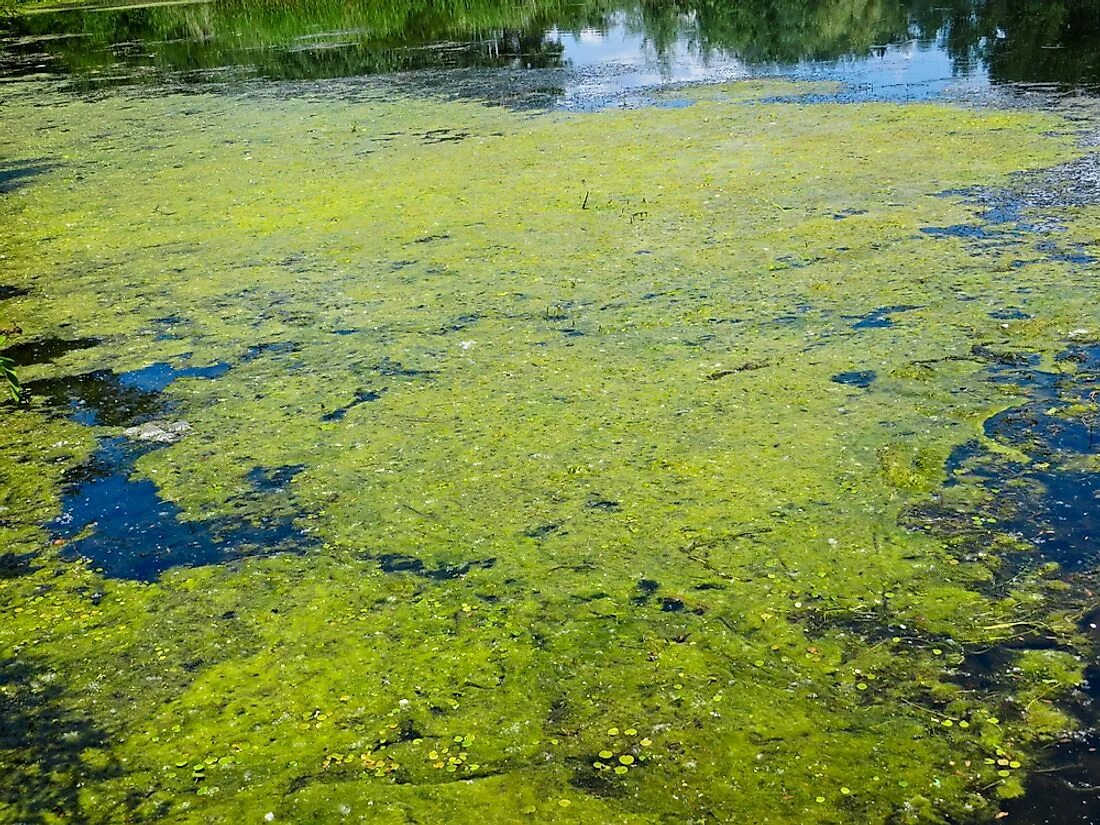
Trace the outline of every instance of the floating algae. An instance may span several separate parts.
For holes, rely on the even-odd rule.
[[[79,762],[46,754],[21,793],[0,796],[15,821],[300,822],[930,822],[991,820],[1047,745],[1080,724],[1060,702],[1083,677],[1085,585],[1044,564],[1003,568],[1025,553],[1026,535],[984,549],[911,522],[937,491],[984,524],[985,481],[973,472],[944,487],[952,451],[977,438],[1024,461],[1031,444],[982,432],[987,419],[1024,402],[1013,386],[990,379],[988,353],[1026,352],[1054,370],[1095,307],[1097,284],[1079,265],[1052,255],[1012,267],[1036,238],[1013,234],[977,251],[970,237],[921,230],[980,223],[979,207],[943,193],[986,187],[1077,157],[1074,125],[1057,115],[943,107],[759,102],[798,89],[757,82],[678,108],[530,117],[469,103],[301,93],[64,99],[33,83],[6,89],[4,153],[45,168],[1,200],[9,282],[23,290],[14,320],[44,337],[103,342],[24,368],[33,399],[4,415],[2,533],[12,559],[0,581],[4,702],[83,746]],[[126,472],[200,532],[231,520],[298,525],[316,542],[284,553],[189,557],[185,548],[145,583],[82,556],[44,527],[62,511],[67,479],[107,440],[167,409],[193,426],[186,439],[138,455]],[[229,368],[132,389],[135,402],[110,417],[69,418],[65,397],[34,386],[182,363]],[[958,670],[975,653],[1037,626],[1057,640],[1055,649],[1010,651],[1014,679],[967,688]],[[1060,215],[1073,242],[1091,245],[1100,212],[1085,205]],[[0,760],[17,782],[34,755],[20,739],[3,739]],[[424,142],[441,128],[465,133],[463,141]],[[1083,453],[1074,472],[1096,472]]]

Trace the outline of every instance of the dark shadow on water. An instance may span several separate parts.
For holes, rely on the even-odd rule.
[[[0,195],[14,192],[26,185],[27,181],[36,176],[48,172],[53,168],[53,164],[43,159],[37,159],[32,161],[12,162],[0,161]]]
[[[163,403],[158,393],[125,386],[116,374],[109,370],[98,370],[83,374],[36,380],[24,384],[25,395],[32,401],[40,399],[49,407],[86,426],[127,426],[139,420],[153,417],[161,411]]]
[[[108,780],[120,774],[120,766],[107,752],[109,737],[90,721],[68,709],[63,689],[41,664],[22,658],[0,661],[0,763],[5,767],[0,782],[0,798],[15,822],[36,825],[61,822],[78,824],[106,821],[103,811],[87,812],[81,801],[81,789],[87,785]]]
[[[376,391],[363,389],[357,391],[352,401],[345,405],[322,415],[322,420],[326,422],[333,422],[343,420],[349,411],[360,405],[380,400],[385,388]]]
[[[41,399],[48,406],[87,426],[128,426],[166,413],[165,404],[160,394],[176,378],[216,378],[228,372],[229,364],[221,363],[203,367],[174,367],[165,363],[156,363],[138,370],[117,374],[109,370],[98,370],[87,373],[36,380],[24,384],[25,395],[30,400]],[[80,339],[87,342],[95,339]]]
[[[29,294],[29,290],[25,288],[8,285],[0,285],[0,301],[7,300],[12,298],[24,296]]]
[[[866,315],[861,317],[853,323],[852,328],[857,330],[879,328],[887,328],[892,326],[896,323],[892,316],[901,313],[920,308],[914,305],[896,305],[876,309]]]
[[[438,581],[462,578],[474,569],[490,569],[496,565],[496,558],[477,559],[456,564],[444,564],[434,568],[427,567],[421,559],[404,554],[387,553],[365,556],[377,561],[380,569],[386,573],[407,573]]]
[[[91,338],[68,339],[52,338],[24,341],[0,351],[0,357],[5,357],[11,360],[16,367],[23,367],[34,364],[50,363],[71,352],[89,349],[96,346],[100,343],[99,339]]]
[[[274,468],[256,467],[249,472],[247,478],[256,490],[260,492],[276,492],[283,491],[300,472],[305,469],[305,465],[288,465]]]
[[[32,564],[35,553],[16,553],[8,551],[0,555],[0,579],[10,579],[29,574],[39,569]]]
[[[861,371],[852,371],[839,373],[833,376],[830,380],[835,383],[847,386],[852,386],[860,388],[868,388],[876,379],[877,375],[875,371],[871,370],[865,370]]]

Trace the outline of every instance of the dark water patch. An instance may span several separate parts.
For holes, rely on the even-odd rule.
[[[582,793],[599,798],[612,798],[624,796],[626,791],[622,782],[616,780],[621,778],[614,773],[613,767],[619,763],[614,759],[601,760],[598,753],[593,753],[587,756],[572,757],[566,760],[573,772],[569,780],[570,786]],[[639,763],[635,763],[631,769],[637,768]]]
[[[405,572],[420,573],[424,571],[425,567],[423,561],[415,557],[402,554],[383,554],[376,557],[381,570],[386,573],[401,573]]]
[[[1023,627],[1020,634],[1010,642],[979,649],[972,649],[964,651],[959,662],[952,667],[951,680],[967,690],[987,694],[994,694],[1009,697],[1018,689],[1019,672],[1015,669],[1019,654],[1026,651],[1045,650],[1064,650],[1064,645],[1053,635]],[[1011,697],[1005,701],[1011,703]]]
[[[297,475],[305,469],[305,465],[298,464],[271,468],[261,467],[256,467],[249,471],[246,477],[256,491],[263,492],[272,492],[283,491]]]
[[[1100,438],[1100,425],[1094,416],[1083,417],[1069,414],[1042,401],[1035,401],[997,413],[984,423],[985,434],[997,441],[1023,450],[1036,459],[1047,461],[1065,456],[1069,453],[1080,455],[1089,455],[1096,452]]]
[[[420,558],[398,553],[386,553],[367,557],[376,560],[383,573],[407,573],[438,581],[450,580],[463,577],[475,569],[490,569],[496,565],[496,558],[489,558],[448,565],[441,565],[435,568],[428,568]]]
[[[35,572],[39,568],[33,565],[34,553],[16,553],[10,551],[0,554],[0,579],[12,579]]]
[[[1032,317],[1028,313],[1016,308],[1003,308],[989,312],[989,317],[998,320],[1026,320]]]
[[[363,389],[357,391],[352,401],[344,406],[323,414],[321,419],[326,422],[333,422],[343,420],[349,411],[360,405],[377,401],[381,399],[385,388],[378,390],[371,390]]]
[[[15,366],[22,367],[38,364],[51,363],[69,353],[93,348],[101,343],[99,339],[92,338],[64,339],[53,337],[29,341],[24,341],[0,351],[0,357],[5,357],[12,361]]]
[[[1008,350],[1000,350],[986,344],[976,344],[971,347],[971,353],[975,358],[989,362],[1000,367],[1031,367],[1038,363],[1039,357],[1032,353]]]
[[[858,637],[868,644],[875,644],[901,637],[918,644],[927,641],[914,638],[912,629],[892,622],[888,598],[877,604],[854,608],[831,608],[823,606],[808,605],[800,611],[789,614],[789,620],[802,626],[808,639],[816,640],[839,631]]]
[[[861,317],[851,327],[856,330],[893,327],[896,323],[892,316],[921,308],[915,305],[895,305],[876,309]]]
[[[631,603],[639,606],[648,604],[660,586],[658,582],[651,579],[644,578],[639,580],[635,588],[637,594],[631,598]]]
[[[868,388],[877,379],[877,373],[872,370],[864,370],[860,371],[852,371],[839,373],[831,377],[831,381],[842,385],[858,387],[859,388]]]
[[[986,381],[1010,385],[1012,392],[1026,396],[1023,402],[989,417],[983,425],[986,438],[1026,455],[1028,460],[1013,458],[971,442],[956,448],[946,462],[946,490],[966,484],[985,491],[983,502],[956,507],[946,500],[935,500],[902,516],[903,525],[951,537],[965,559],[978,560],[991,551],[1003,557],[995,579],[1001,583],[1024,569],[1055,561],[1066,572],[1100,568],[1100,473],[1090,469],[1090,463],[1100,451],[1100,411],[1095,402],[1100,386],[1100,345],[1070,345],[1056,360],[1073,368],[1063,372],[1034,369],[1037,358],[1031,354],[996,350],[986,345],[976,345],[972,352],[987,362]]]
[[[1077,244],[1070,250],[1064,250],[1053,241],[1044,241],[1036,244],[1034,249],[1045,254],[1047,260],[1056,262],[1069,263],[1081,266],[1086,266],[1096,263],[1097,259],[1085,251],[1087,247],[1083,244]]]
[[[312,540],[296,527],[292,515],[254,520],[224,517],[205,521],[186,521],[179,506],[161,498],[153,481],[133,478],[136,460],[159,445],[118,438],[105,439],[87,462],[68,471],[63,478],[62,514],[46,527],[60,540],[67,542],[61,552],[65,559],[87,558],[110,577],[152,581],[170,567],[203,565],[308,546]],[[218,378],[230,368],[224,362],[204,367],[174,367],[165,363],[156,363],[142,369],[119,374],[106,370],[29,382],[25,387],[31,399],[39,398],[77,422],[90,426],[127,426],[164,415],[171,407],[160,394],[176,378]]]
[[[1069,347],[1055,359],[1059,362],[1070,362],[1082,368],[1094,371],[1100,370],[1100,343],[1080,344]]]
[[[1071,696],[1069,710],[1082,722],[1083,732],[1064,736],[1041,755],[1039,767],[1028,774],[1023,797],[1007,801],[1003,806],[1011,821],[1025,822],[1029,825],[1100,825],[1100,663],[1094,661],[1085,669],[1085,680]]]
[[[6,300],[17,297],[21,297],[29,294],[29,289],[9,285],[0,285],[0,301]]]
[[[72,474],[63,494],[62,515],[47,525],[56,538],[67,542],[60,552],[68,560],[87,558],[109,577],[153,582],[169,568],[221,563],[241,558],[304,549],[312,540],[289,518],[264,519],[258,522],[226,518],[199,521],[185,520],[179,506],[161,498],[155,484],[148,479],[132,478],[136,461],[155,446],[139,445],[119,438],[105,440],[84,469]]]
[[[181,317],[175,314],[155,319],[151,321],[156,330],[154,340],[160,341],[177,340],[182,337],[176,333],[177,327],[183,326],[187,322]]]
[[[1025,796],[1002,803],[1002,810],[1008,815],[1007,822],[1017,822],[1029,825],[1100,825],[1100,734],[1092,732],[1085,736],[1072,738],[1057,744],[1046,754],[1042,767],[1030,773],[1025,784]]]

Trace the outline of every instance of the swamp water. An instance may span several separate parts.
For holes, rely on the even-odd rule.
[[[9,23],[0,82],[0,325],[23,328],[11,347],[28,399],[5,408],[0,433],[0,820],[6,822],[735,823],[1086,823],[1100,818],[1096,735],[1100,342],[1098,118],[1092,87],[1097,21],[1088,4],[1033,3],[1011,15],[997,4],[744,4],[733,10],[666,6],[224,4],[26,13]],[[134,443],[125,428],[188,421],[173,443]]]

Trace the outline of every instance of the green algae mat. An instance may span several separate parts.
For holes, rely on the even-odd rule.
[[[384,95],[366,83],[159,96],[106,92],[82,99],[27,80],[0,87],[2,325],[23,329],[11,348],[28,400],[3,408],[0,585],[0,821],[16,823],[982,823],[1009,812],[1051,749],[1089,728],[1084,687],[1092,651],[1097,521],[1096,377],[1100,364],[1095,252],[1100,209],[1070,198],[1074,165],[1092,162],[1085,104],[1032,112],[929,104],[804,102],[829,88],[756,81],[675,94],[676,106],[577,114],[520,113],[476,103]]]

